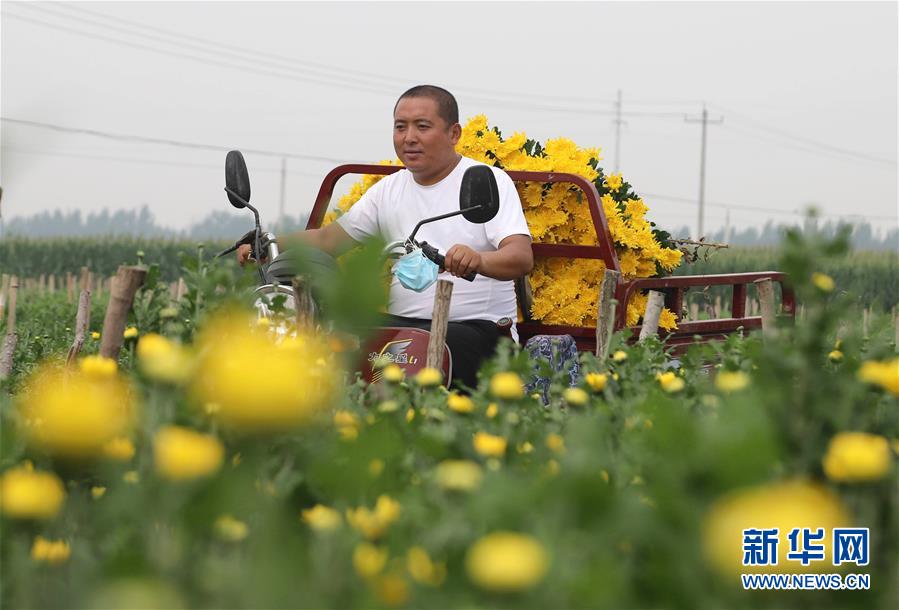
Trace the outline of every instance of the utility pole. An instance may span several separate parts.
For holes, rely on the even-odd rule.
[[[700,119],[692,119],[689,117],[685,117],[686,123],[692,123],[701,122],[702,126],[701,148],[700,171],[699,203],[698,216],[698,232],[696,237],[697,241],[703,237],[704,225],[704,192],[705,172],[706,154],[707,132],[707,127],[708,123],[717,124],[723,123],[723,117],[711,120],[709,119],[707,108],[703,104],[702,114]]]
[[[614,121],[615,125],[615,155],[613,172],[615,173],[619,172],[620,153],[620,134],[622,122],[621,118],[622,102],[622,92],[619,88],[617,92],[617,100],[615,104],[616,113],[616,117]]]
[[[278,219],[279,223],[284,223],[285,207],[286,175],[286,157],[282,157],[281,171],[280,176],[280,194],[279,217]]]

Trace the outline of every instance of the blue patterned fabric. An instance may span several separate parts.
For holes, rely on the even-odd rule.
[[[534,376],[525,386],[528,394],[537,392],[541,395],[544,406],[550,402],[548,394],[551,379],[539,376],[539,360],[547,361],[554,372],[567,372],[569,377],[569,385],[573,386],[578,383],[579,375],[579,369],[578,352],[574,338],[569,335],[537,335],[528,340],[525,347],[533,364]]]

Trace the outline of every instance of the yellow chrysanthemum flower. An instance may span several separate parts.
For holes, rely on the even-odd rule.
[[[895,396],[899,396],[899,356],[890,361],[881,362],[877,361],[867,361],[863,363],[858,372],[858,377],[863,381],[881,386]]]
[[[465,460],[447,460],[439,463],[435,470],[435,479],[440,487],[453,491],[470,491],[479,487],[483,477],[483,472],[480,465],[474,462]]]
[[[134,456],[136,451],[133,443],[129,437],[117,437],[106,443],[103,448],[103,456],[108,459],[116,461],[126,462],[131,460]]]
[[[209,476],[217,472],[223,463],[224,447],[216,437],[196,432],[190,429],[178,426],[167,426],[160,429],[154,437],[154,461],[157,473],[164,478],[174,481],[186,481]]]
[[[360,532],[369,540],[375,540],[383,536],[389,526],[399,518],[401,507],[399,503],[386,495],[380,495],[377,500],[373,510],[363,507],[347,510],[346,518],[349,525]]]
[[[123,332],[123,339],[133,339],[138,337],[139,333],[138,328],[131,326],[126,328]]]
[[[435,563],[428,554],[425,549],[419,546],[413,546],[408,549],[406,557],[406,564],[407,570],[414,581],[418,583],[433,587],[440,586],[446,578],[446,566],[442,563]]]
[[[390,364],[383,369],[382,375],[385,380],[392,383],[399,383],[403,381],[405,377],[405,372],[401,367],[395,364]]]
[[[368,579],[373,577],[380,573],[384,568],[387,562],[388,554],[386,549],[380,548],[367,542],[362,542],[356,545],[353,554],[353,565],[356,572],[360,577]]]
[[[490,392],[494,397],[507,400],[515,400],[523,398],[525,394],[524,384],[521,379],[516,373],[510,372],[501,372],[496,374],[491,378],[490,385]]]
[[[138,343],[136,352],[139,366],[144,373],[152,379],[169,383],[180,384],[190,379],[193,374],[193,361],[188,351],[179,344],[161,335],[154,333],[150,333],[141,337]]]
[[[226,514],[219,517],[214,524],[213,529],[217,537],[222,540],[228,542],[239,542],[247,537],[249,529],[246,523],[233,517],[232,515]]]
[[[447,396],[447,405],[449,409],[455,412],[465,414],[472,413],[474,410],[474,403],[470,397],[457,394],[458,393],[452,393]]]
[[[468,551],[465,562],[466,571],[470,580],[483,589],[498,592],[516,592],[528,590],[540,582],[545,575],[549,565],[549,559],[542,545],[532,537],[517,533],[500,531],[487,535],[476,542]]]
[[[474,435],[473,444],[474,448],[477,453],[485,457],[501,457],[505,454],[507,443],[506,439],[502,437],[483,432],[478,432]]]
[[[681,391],[685,386],[684,380],[671,371],[666,371],[668,372],[656,374],[656,378],[663,390],[668,393],[675,393]]]
[[[417,384],[423,387],[432,387],[440,385],[443,380],[442,372],[434,368],[428,367],[420,370],[416,375],[414,379]]]
[[[823,469],[829,479],[840,482],[861,482],[879,480],[886,476],[892,467],[893,458],[888,440],[883,436],[859,432],[840,432],[831,439],[826,454],[823,459]]]
[[[606,387],[608,379],[608,375],[601,373],[588,373],[585,378],[586,382],[594,392],[601,392]]]
[[[32,544],[31,555],[32,560],[53,565],[57,565],[65,562],[70,558],[71,552],[69,544],[63,540],[57,540],[53,541],[45,539],[41,536],[37,536]]]
[[[24,464],[7,470],[0,478],[0,512],[12,518],[21,519],[50,519],[56,516],[61,508],[66,496],[62,481],[54,473],[34,470],[29,461]]]
[[[721,371],[716,375],[715,382],[716,387],[723,392],[730,393],[739,391],[748,387],[750,380],[749,376],[745,373],[741,371]]]
[[[589,401],[589,396],[586,391],[578,387],[571,387],[564,390],[563,397],[566,403],[572,406],[585,406]]]
[[[833,292],[835,285],[834,280],[829,276],[823,273],[816,272],[811,275],[812,282],[817,288],[823,292]]]
[[[317,503],[313,508],[302,510],[302,520],[310,526],[314,530],[323,532],[332,531],[338,528],[342,523],[342,519],[339,512],[331,508]]]

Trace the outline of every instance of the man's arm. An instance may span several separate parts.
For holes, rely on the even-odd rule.
[[[336,221],[322,228],[306,230],[292,234],[287,239],[297,239],[302,241],[307,245],[317,248],[335,257],[339,256],[358,244]],[[247,262],[251,249],[249,245],[244,245],[238,248],[237,255],[238,263],[242,266]]]
[[[513,280],[529,273],[533,268],[533,256],[530,237],[525,235],[517,234],[508,236],[501,241],[497,250],[489,252],[478,252],[465,245],[457,244],[450,248],[445,256],[445,269],[454,275],[461,277],[473,271],[491,278],[499,280]]]

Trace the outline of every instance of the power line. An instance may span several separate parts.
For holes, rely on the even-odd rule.
[[[77,133],[121,141],[137,142],[151,144],[164,145],[195,149],[222,151],[228,151],[236,148],[227,146],[196,143],[136,135],[120,134],[90,129],[76,128],[28,120],[0,117],[0,121],[26,126],[70,133]],[[344,159],[296,153],[279,152],[255,149],[241,148],[243,153],[275,157],[282,157],[341,164],[352,162]]]

